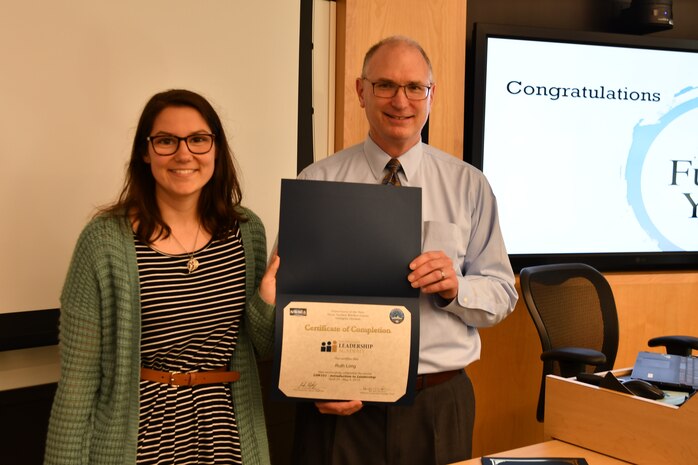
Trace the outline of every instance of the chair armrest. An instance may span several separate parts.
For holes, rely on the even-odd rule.
[[[652,338],[648,342],[649,347],[665,346],[667,354],[675,355],[690,356],[693,350],[698,350],[698,337],[688,336],[674,335],[676,336],[664,336]]]
[[[552,362],[555,361],[559,363],[562,377],[573,377],[585,371],[585,366],[589,365],[596,366],[603,365],[606,361],[606,357],[602,352],[592,349],[576,347],[563,347],[544,352],[540,356],[542,361]]]

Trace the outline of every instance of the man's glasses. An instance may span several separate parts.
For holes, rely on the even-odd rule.
[[[155,153],[159,155],[166,156],[172,155],[176,153],[181,142],[184,141],[187,147],[192,154],[202,155],[208,153],[213,146],[215,135],[211,134],[202,133],[200,134],[194,134],[184,137],[180,137],[172,135],[164,135],[152,136],[145,138],[150,142]]]
[[[403,89],[407,99],[412,100],[423,100],[428,97],[432,86],[423,85],[415,83],[400,85],[391,81],[379,81],[373,82],[364,77],[363,79],[369,82],[372,86],[374,96],[381,98],[391,98],[395,97],[400,89]]]

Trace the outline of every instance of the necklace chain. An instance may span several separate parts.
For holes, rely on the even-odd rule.
[[[197,230],[193,247],[191,252],[188,252],[186,249],[176,237],[172,231],[170,233],[172,237],[179,246],[184,250],[185,254],[189,254],[189,259],[186,266],[189,274],[195,271],[199,266],[199,262],[194,256],[196,249],[196,245],[198,241],[198,238],[201,227],[200,222],[197,229]]]

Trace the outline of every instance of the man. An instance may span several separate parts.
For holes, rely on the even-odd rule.
[[[445,464],[471,457],[475,405],[472,385],[463,368],[480,357],[480,339],[476,328],[491,326],[502,320],[512,311],[517,299],[513,274],[500,232],[495,197],[482,173],[466,163],[421,142],[421,131],[427,120],[436,89],[429,59],[419,44],[408,38],[396,36],[385,39],[373,46],[365,56],[361,77],[356,80],[357,96],[369,122],[369,137],[362,143],[339,152],[308,167],[299,175],[299,179],[388,184],[422,187],[423,253],[412,261],[407,278],[413,287],[420,289],[420,343],[417,388],[414,404],[409,406],[363,404],[359,401],[307,403],[298,405],[294,460],[298,465]],[[395,175],[385,167],[392,158],[400,161]]]

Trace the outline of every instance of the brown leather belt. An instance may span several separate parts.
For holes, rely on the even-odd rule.
[[[233,382],[239,380],[241,374],[237,371],[227,371],[227,366],[212,370],[183,373],[171,372],[167,372],[141,367],[141,380],[146,380],[174,386],[191,386],[205,384],[212,384],[229,382]]]
[[[464,369],[457,369],[459,370],[454,370],[435,373],[419,375],[417,376],[415,389],[420,390],[440,384],[445,382],[460,374],[464,373]]]

